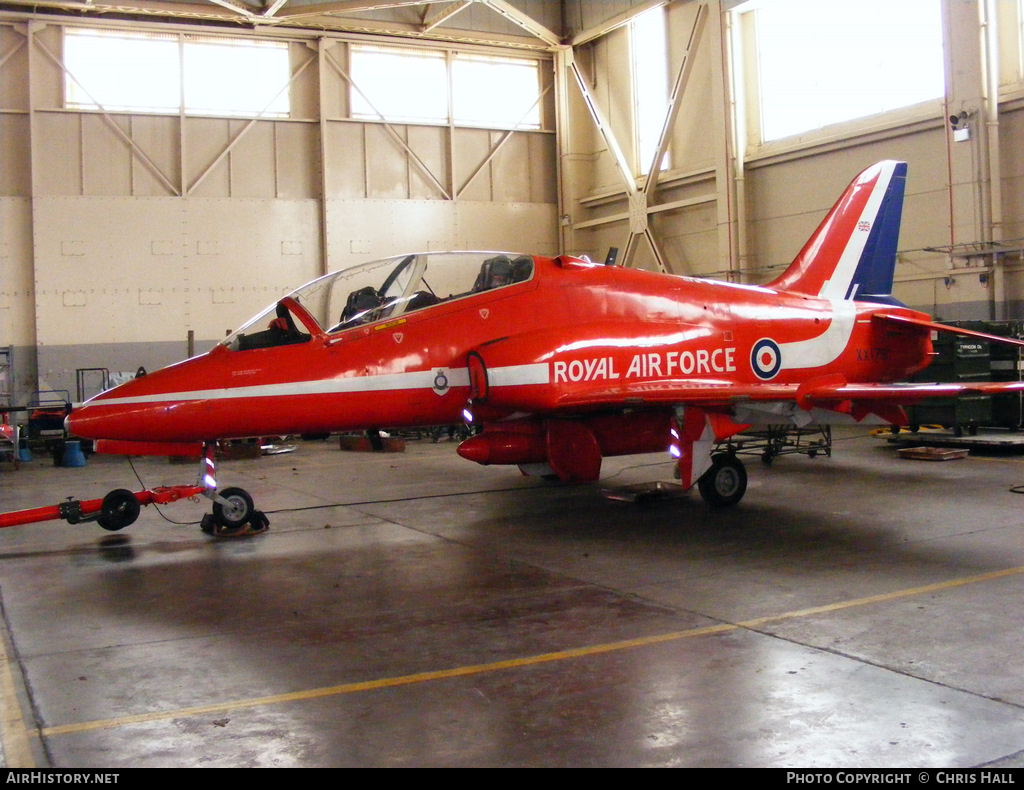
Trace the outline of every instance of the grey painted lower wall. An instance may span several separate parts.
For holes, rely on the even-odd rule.
[[[27,403],[32,391],[37,390],[36,349],[30,346],[12,346],[10,362],[12,368],[8,372],[8,379],[11,395],[10,399],[11,405],[22,405]],[[14,415],[14,421],[23,422],[17,419],[18,415]]]

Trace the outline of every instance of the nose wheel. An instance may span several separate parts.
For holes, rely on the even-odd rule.
[[[204,533],[220,537],[236,537],[264,532],[268,528],[269,520],[264,513],[255,509],[251,495],[242,488],[233,487],[225,489],[212,497],[214,501],[212,512],[203,518],[201,528]]]

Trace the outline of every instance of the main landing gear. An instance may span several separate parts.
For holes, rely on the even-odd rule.
[[[698,489],[703,499],[709,504],[716,507],[725,507],[737,504],[744,496],[747,486],[747,474],[744,464],[732,453],[718,453],[712,457],[712,467],[698,479]]]
[[[201,495],[213,500],[212,512],[203,517],[201,528],[204,533],[218,537],[236,537],[261,533],[267,530],[270,521],[265,514],[255,508],[252,498],[243,488],[231,487],[217,493],[214,471],[213,446],[207,446],[201,461],[199,476],[195,484],[156,488],[135,492],[124,489],[115,489],[101,499],[79,501],[72,498],[57,505],[0,514],[0,528],[61,518],[71,524],[76,524],[94,521],[107,531],[118,531],[134,523],[140,514],[142,505],[169,503]]]

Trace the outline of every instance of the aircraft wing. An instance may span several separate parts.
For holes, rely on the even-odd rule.
[[[820,404],[842,400],[866,400],[896,402],[902,404],[913,404],[927,398],[946,397],[954,397],[964,395],[987,395],[1024,392],[1024,382],[927,383],[857,384],[830,384],[826,382],[815,386],[812,380],[810,388],[802,395],[809,403]]]
[[[590,386],[567,393],[558,399],[557,408],[566,410],[590,407],[641,407],[645,405],[687,405],[713,410],[724,410],[748,402],[785,401],[794,402],[805,410],[815,406],[827,408],[846,401],[911,405],[928,398],[1024,392],[1024,382],[936,383],[849,383],[839,374],[809,380],[799,384],[750,383],[744,384],[712,379],[673,379],[656,381],[618,383],[596,382]]]

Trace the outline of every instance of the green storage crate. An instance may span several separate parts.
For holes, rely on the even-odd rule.
[[[991,360],[989,343],[979,339],[939,333],[933,344],[936,355],[929,367],[914,376],[914,382],[965,383],[991,380]],[[964,432],[975,433],[979,427],[991,424],[993,418],[992,397],[982,395],[966,395],[958,397],[931,399],[926,402],[906,409],[909,422],[912,429],[922,425],[939,425],[953,429],[959,434]]]
[[[1000,382],[1021,381],[1022,356],[1020,348],[993,342],[990,346],[990,380]],[[1019,431],[1024,424],[1024,396],[1020,393],[1001,393],[993,396],[991,426]],[[984,321],[962,322],[963,327],[1002,337],[1021,339],[1024,334],[1024,326],[1018,319],[1008,321]]]

